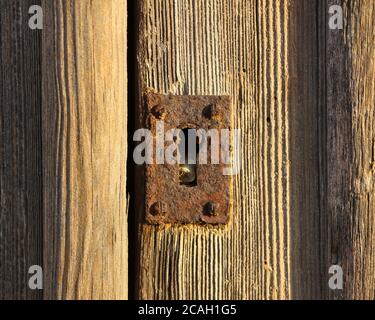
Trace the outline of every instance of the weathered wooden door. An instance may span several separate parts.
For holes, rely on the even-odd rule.
[[[0,137],[0,298],[91,299],[348,299],[375,299],[375,108],[375,32],[374,28],[375,4],[373,0],[140,0],[59,0],[53,1],[1,0]],[[233,127],[241,130],[241,172],[233,177],[233,209],[229,223],[220,226],[196,224],[150,224],[145,221],[144,177],[133,159],[133,131],[143,127],[147,116],[145,98],[147,92],[174,95],[225,95],[231,98]],[[30,265],[42,265],[44,277],[43,291],[29,289]],[[43,30],[31,30],[28,25],[31,5],[39,5],[43,10]],[[332,268],[342,270],[343,288],[329,286]]]

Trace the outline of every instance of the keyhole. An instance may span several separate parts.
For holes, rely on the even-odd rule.
[[[198,143],[195,130],[189,130],[189,127],[182,130],[184,138],[180,140],[185,142],[184,143],[180,143],[179,147],[180,147],[179,151],[181,155],[183,155],[184,159],[184,163],[179,165],[179,172],[180,184],[187,186],[192,187],[197,185],[197,162],[199,150],[199,143]]]

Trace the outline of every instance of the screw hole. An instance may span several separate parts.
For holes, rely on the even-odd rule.
[[[215,211],[215,207],[214,203],[210,201],[211,202],[207,202],[203,207],[203,214],[207,216],[212,216],[216,215]]]
[[[213,110],[214,106],[211,104],[207,106],[203,108],[203,109],[202,113],[205,118],[210,119],[212,118],[213,114]]]

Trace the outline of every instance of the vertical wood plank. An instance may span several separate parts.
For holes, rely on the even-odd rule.
[[[28,270],[31,265],[42,265],[42,206],[41,195],[42,191],[41,170],[41,74],[40,31],[31,30],[28,26],[29,16],[29,7],[39,3],[39,1],[23,0],[1,0],[0,21],[0,299],[40,299],[42,294],[40,290],[30,290],[28,286]]]
[[[127,8],[125,0],[104,1],[100,0],[60,0],[54,1],[42,0],[45,13],[45,28],[43,34],[43,153],[44,227],[45,299],[123,299],[127,297],[127,227],[126,194],[127,116],[126,31]]]
[[[375,222],[374,218],[375,208],[375,172],[374,168],[375,152],[375,70],[374,66],[375,52],[375,30],[373,24],[375,17],[375,1],[342,0],[344,1],[328,1],[328,6],[335,4],[342,5],[344,12],[344,30],[331,30],[327,28],[326,74],[327,102],[327,205],[329,232],[328,265],[338,264],[343,268],[344,276],[344,290],[331,292],[331,298],[360,299],[375,299],[375,280],[373,276],[375,264],[375,249],[374,245],[375,233]]]
[[[301,252],[296,242],[302,239],[301,245],[317,239],[313,233],[303,236],[306,227],[319,222],[319,206],[318,167],[319,163],[317,122],[319,102],[313,93],[317,88],[317,30],[316,3],[300,5],[300,1],[268,0],[256,1],[186,0],[180,1],[142,0],[138,14],[140,18],[138,48],[140,101],[138,113],[142,116],[142,94],[147,90],[173,94],[230,94],[234,107],[235,127],[242,129],[241,174],[235,177],[234,199],[235,207],[232,222],[224,228],[199,226],[152,226],[142,223],[143,210],[139,210],[139,258],[137,295],[143,299],[284,299],[304,295],[312,297],[320,294],[319,285],[307,290],[294,290],[293,285],[301,278],[291,273],[303,270],[309,273],[309,285],[320,279],[319,250],[312,244],[313,252]],[[295,35],[302,30],[293,23],[303,21],[303,17],[313,24],[300,36]],[[296,186],[308,192],[303,202],[298,202]],[[307,141],[297,136],[300,130],[289,123],[295,118]],[[313,74],[310,78],[301,67],[295,68],[297,61],[305,65]],[[290,162],[299,160],[309,161],[297,169]],[[291,189],[292,180],[298,178],[299,182]],[[303,122],[313,120],[309,126],[303,128]],[[313,266],[300,265],[313,260]],[[297,20],[293,15],[298,13],[304,14]],[[300,140],[304,146],[293,147]],[[300,93],[298,89],[303,89],[307,96]],[[304,39],[309,46],[304,47]],[[312,56],[308,57],[310,48]]]
[[[325,108],[324,90],[325,78],[325,24],[326,8],[325,1],[297,0],[290,2],[289,56],[290,88],[289,125],[290,171],[291,253],[290,262],[292,290],[292,299],[323,299],[327,296],[328,282],[327,278],[328,270],[325,253],[327,246],[327,216],[324,201],[325,165],[325,161],[322,150],[325,150],[324,139],[325,126],[324,122]]]

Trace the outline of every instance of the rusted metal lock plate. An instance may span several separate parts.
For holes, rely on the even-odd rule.
[[[189,168],[179,164],[158,164],[154,163],[145,166],[145,201],[146,221],[151,224],[188,224],[192,223],[213,224],[223,224],[228,222],[230,209],[230,199],[231,177],[223,174],[223,168],[227,166],[221,160],[219,164],[213,164],[209,161],[205,164],[197,163],[194,169],[193,177],[189,177]],[[171,129],[203,129],[207,131],[211,129],[217,129],[220,133],[222,129],[230,129],[231,123],[230,98],[226,96],[187,96],[165,95],[149,93],[146,98],[147,111],[146,123],[153,136],[153,154],[155,158],[156,132],[157,123],[163,122],[165,132]],[[207,153],[210,160],[211,148],[218,147],[208,143]],[[165,149],[173,142],[164,142]],[[218,151],[222,152],[222,143]],[[189,182],[183,184],[184,179]]]

